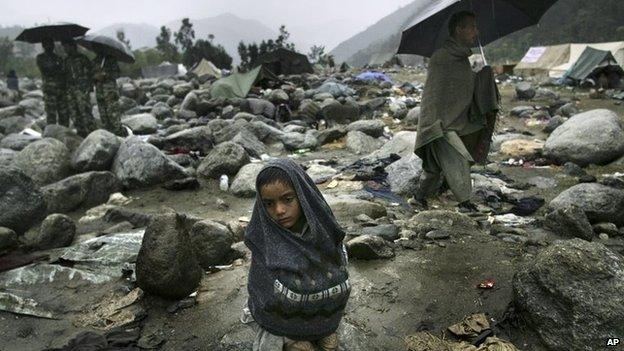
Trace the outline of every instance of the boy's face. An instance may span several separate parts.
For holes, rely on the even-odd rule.
[[[298,221],[301,217],[302,213],[295,190],[290,185],[279,182],[272,182],[261,187],[260,192],[261,198],[266,209],[270,217],[274,220],[281,226],[287,229],[292,228]]]

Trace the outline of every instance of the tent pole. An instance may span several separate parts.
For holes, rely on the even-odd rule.
[[[483,48],[481,43],[480,38],[478,38],[478,42],[481,55],[482,56],[484,65],[487,66],[487,60],[485,56]]]

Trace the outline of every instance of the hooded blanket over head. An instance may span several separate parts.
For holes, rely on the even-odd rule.
[[[309,230],[300,235],[283,228],[269,216],[260,196],[260,190],[256,184],[257,193],[252,216],[245,234],[245,242],[253,254],[248,278],[249,308],[253,317],[259,325],[273,334],[287,337],[296,340],[316,340],[327,336],[335,332],[341,319],[350,291],[347,268],[347,259],[342,242],[344,235],[329,206],[312,180],[298,164],[288,159],[278,159],[270,162],[263,168],[276,167],[284,171],[289,177],[296,193],[302,212],[306,219]]]

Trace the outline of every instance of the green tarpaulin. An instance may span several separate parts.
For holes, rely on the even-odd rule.
[[[230,98],[245,98],[253,85],[265,79],[279,80],[263,66],[259,66],[248,72],[244,73],[236,72],[227,77],[217,80],[212,86],[210,94],[213,98],[217,97]]]
[[[593,74],[597,74],[599,70],[616,71],[620,73],[621,76],[624,72],[615,59],[611,52],[595,49],[591,47],[587,47],[573,66],[566,72],[565,77],[577,80],[582,80],[587,78]]]

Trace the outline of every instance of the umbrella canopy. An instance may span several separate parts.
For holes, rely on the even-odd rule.
[[[55,23],[51,24],[38,26],[25,29],[14,39],[17,41],[21,41],[31,43],[39,43],[45,38],[50,38],[56,41],[82,36],[90,29],[73,23]]]
[[[451,16],[460,11],[471,11],[476,14],[479,33],[480,44],[485,45],[513,32],[537,23],[544,14],[558,0],[417,0],[423,2],[416,16],[407,28],[403,31],[398,51],[399,54],[414,54],[429,57],[439,48],[448,37],[448,23]]]
[[[86,35],[76,40],[80,45],[98,54],[110,55],[116,58],[120,61],[130,63],[134,63],[135,61],[134,55],[124,44],[117,40],[107,36],[99,35],[94,36],[92,35]]]

